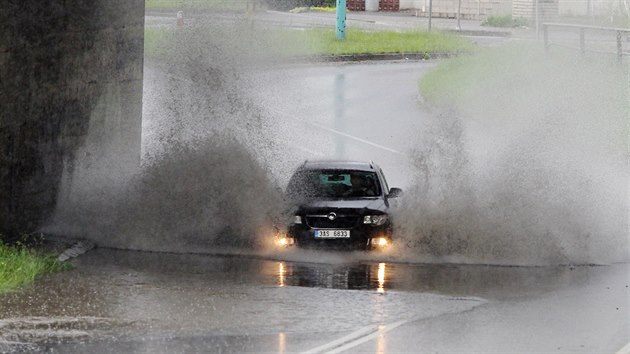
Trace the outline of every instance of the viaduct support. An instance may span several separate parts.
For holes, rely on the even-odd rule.
[[[140,140],[141,132],[144,24],[144,0],[0,0],[0,233],[4,239],[15,237],[20,233],[36,231],[51,214],[56,205],[63,176],[72,176],[78,160],[87,168],[94,162],[114,156],[120,166],[138,164],[140,156]]]

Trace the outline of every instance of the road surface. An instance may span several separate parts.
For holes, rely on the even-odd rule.
[[[367,63],[351,65],[326,65],[302,66],[260,72],[254,78],[260,85],[253,84],[252,94],[273,119],[279,122],[272,138],[280,149],[290,151],[292,168],[307,159],[325,158],[373,161],[382,166],[391,186],[408,187],[414,174],[410,161],[411,152],[419,144],[423,130],[432,117],[432,113],[419,102],[418,81],[422,74],[435,65],[435,62],[390,63]],[[291,172],[274,165],[274,171],[281,171],[277,176],[281,181]]]
[[[616,353],[629,342],[629,265],[534,267],[397,263],[395,255],[294,250],[260,250],[228,255],[163,254],[96,249],[74,260],[75,270],[46,277],[30,288],[0,297],[0,351],[42,351],[72,353],[140,352],[153,353],[190,352],[257,352],[354,353],[436,352],[597,353]],[[398,63],[298,66],[255,71],[245,75],[250,81],[244,86],[248,96],[271,122],[265,138],[274,142],[266,158],[277,180],[285,180],[292,169],[304,159],[325,157],[374,160],[384,168],[391,186],[408,187],[414,172],[409,156],[425,128],[436,117],[417,100],[417,79],[434,64],[430,62]],[[145,73],[149,85],[145,86],[149,116],[145,126],[150,136],[161,127],[168,112],[160,109],[158,89],[172,78],[149,66]]]
[[[450,265],[402,264],[379,261],[378,257],[357,253],[340,253],[293,250],[256,255],[221,256],[161,254],[96,249],[75,260],[76,270],[50,276],[20,292],[2,296],[0,311],[0,351],[20,350],[77,353],[139,352],[145,353],[200,352],[293,352],[314,353],[355,352],[378,353],[414,352],[431,353],[511,352],[522,353],[615,353],[628,342],[628,265],[564,267],[496,267],[480,265]]]

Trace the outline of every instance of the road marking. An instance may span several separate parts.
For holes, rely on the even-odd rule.
[[[327,350],[333,349],[340,346],[364,336],[366,336],[375,332],[378,330],[378,326],[374,325],[369,325],[338,339],[332,341],[326,344],[320,346],[301,353],[302,354],[312,354],[325,352]]]
[[[392,153],[397,154],[401,156],[407,157],[407,155],[399,151],[390,148],[346,133],[330,128],[318,123],[303,120],[289,117],[295,121],[302,122],[326,131],[343,136],[352,140],[366,144]],[[165,73],[165,76],[168,76],[173,79],[186,82],[191,84],[195,84],[192,80],[171,74]],[[282,113],[281,110],[270,108],[266,108],[273,113]]]
[[[13,341],[9,341],[0,339],[0,345],[9,345],[16,346],[20,345],[25,346],[33,343],[21,342]]]
[[[307,124],[325,131],[339,135],[364,144],[372,146],[392,153],[407,157],[405,154],[397,150],[378,144],[372,142],[368,140],[360,138],[326,126],[318,123],[296,118],[278,109],[274,108],[268,108],[266,109],[277,115],[282,115],[294,121],[302,123]]]
[[[87,240],[83,240],[76,243],[69,248],[62,252],[57,258],[57,260],[63,262],[71,258],[75,258],[81,255],[94,248],[96,245],[92,242]]]
[[[376,338],[381,335],[390,331],[410,321],[399,321],[394,323],[387,325],[379,330],[361,338],[355,340],[344,345],[327,352],[327,354],[331,354],[340,353],[355,347],[366,342]]]
[[[616,354],[630,354],[630,341],[629,343],[625,345],[625,346],[615,353]]]
[[[314,354],[319,353],[334,354],[343,352],[353,348],[359,345],[374,339],[381,335],[409,322],[410,321],[399,321],[383,326],[371,325],[362,328],[343,337],[330,342],[302,353],[303,354]]]
[[[352,135],[330,128],[325,126],[318,123],[301,120],[300,121],[326,131],[334,133],[356,141],[378,148],[403,156],[407,156],[401,152],[382,145],[378,144],[372,142]]]

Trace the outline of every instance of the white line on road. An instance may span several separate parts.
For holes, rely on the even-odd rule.
[[[378,148],[382,149],[386,151],[406,157],[407,156],[403,153],[394,149],[378,144],[372,142],[349,134],[330,128],[318,123],[303,120],[290,117],[292,119],[296,121],[302,122],[318,128],[335,134],[340,135],[353,140]],[[187,78],[184,78],[171,74],[166,73],[164,74],[172,79],[186,82],[194,85],[194,81]],[[267,109],[277,114],[282,112],[277,109]]]
[[[351,349],[359,345],[374,339],[381,335],[394,329],[410,321],[399,321],[388,325],[382,326],[371,325],[364,327],[343,337],[330,342],[302,353],[303,354],[314,354],[318,353],[335,354]]]
[[[629,343],[625,345],[625,346],[615,353],[616,354],[630,354],[630,341]]]
[[[372,142],[368,140],[357,137],[340,131],[335,129],[330,128],[318,123],[296,118],[278,109],[270,108],[266,108],[270,111],[278,115],[282,115],[289,118],[294,121],[310,125],[317,128],[324,130],[328,132],[336,134],[364,144],[372,146],[386,151],[406,157],[405,154],[397,150],[378,144]]]
[[[379,329],[378,331],[357,339],[344,345],[327,352],[327,354],[333,354],[340,353],[355,347],[361,344],[376,338],[381,335],[394,329],[410,321],[399,321],[394,323],[387,325]]]
[[[377,331],[378,327],[375,325],[369,325],[338,339],[332,341],[326,344],[320,346],[301,353],[302,354],[312,354],[321,353],[334,348],[341,346],[358,338],[366,336]]]
[[[405,157],[405,154],[401,152],[382,145],[377,144],[367,140],[336,130],[325,126],[318,123],[305,121],[300,119],[301,122],[308,124],[326,131],[334,133],[356,141],[375,147],[397,154]]]

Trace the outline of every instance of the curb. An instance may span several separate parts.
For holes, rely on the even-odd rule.
[[[92,249],[96,248],[97,246],[94,242],[84,239],[74,238],[56,234],[42,234],[42,238],[43,236],[52,254],[58,254],[57,261],[64,262],[72,258],[75,258],[83,254]]]
[[[480,30],[442,30],[449,33],[451,33],[466,36],[472,36],[493,37],[497,37],[505,38],[513,36],[511,32],[503,31]]]
[[[426,52],[422,53],[393,53],[371,54],[334,55],[326,55],[304,56],[289,58],[288,61],[293,62],[349,62],[372,61],[388,61],[411,60],[424,60],[439,59],[455,57],[464,53],[453,53],[441,52],[433,53]]]
[[[75,258],[81,255],[94,248],[95,248],[95,244],[87,240],[83,240],[76,243],[71,247],[67,249],[58,256],[56,260],[63,262],[68,260],[71,258]]]

